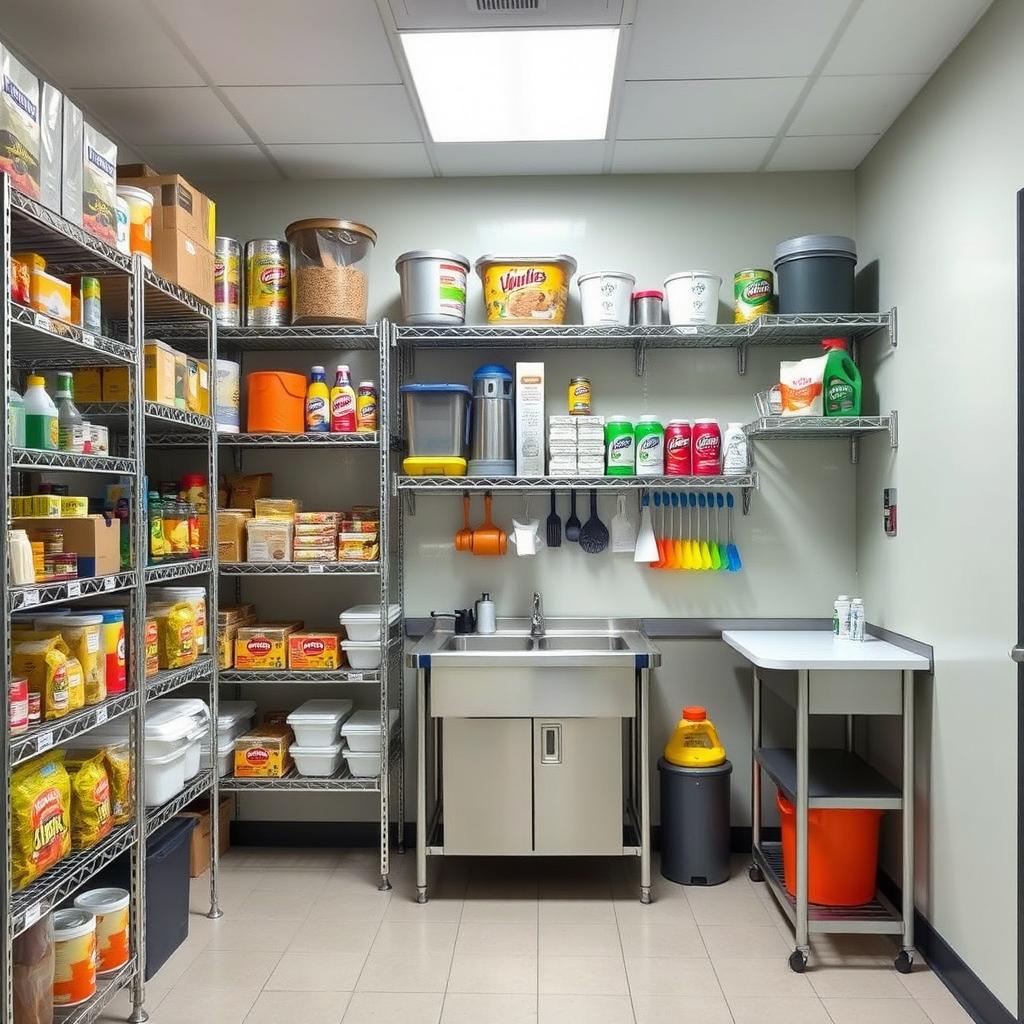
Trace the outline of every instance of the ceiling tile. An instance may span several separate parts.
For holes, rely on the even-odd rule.
[[[225,85],[347,84],[401,83],[401,78],[374,0],[259,0],[177,0],[161,7],[164,16],[203,65],[214,83]]]
[[[821,77],[814,83],[789,130],[794,135],[835,134],[861,134],[880,133],[886,130],[928,79],[928,75],[880,75],[876,76],[849,76]]]
[[[749,139],[692,139],[616,141],[611,171],[616,173],[752,172],[757,170],[767,153],[772,138],[753,138]]]
[[[627,65],[627,79],[685,79],[747,77],[807,76],[815,65],[848,6],[848,0],[771,0],[731,0],[727,3],[704,0],[639,0]]]
[[[881,136],[874,134],[834,136],[824,135],[800,137],[790,136],[783,139],[768,165],[768,171],[851,170],[856,168]]]
[[[278,145],[270,147],[272,155],[289,179],[306,179],[410,177],[431,177],[433,173],[425,146],[420,143],[379,143],[357,144],[336,144]]]
[[[422,142],[422,135],[405,88],[400,85],[378,85],[374,86],[334,86],[228,87],[225,93],[257,135],[268,144],[319,143]]]
[[[618,139],[744,138],[774,136],[804,85],[804,78],[768,78],[689,81],[630,82],[624,84],[616,135]]]
[[[434,145],[434,153],[443,176],[565,174],[597,174],[602,172],[606,144],[602,141],[574,141],[567,142],[450,143]]]
[[[838,75],[919,73],[930,74],[936,70],[990,4],[991,0],[898,0],[863,0],[825,68],[825,74]]]
[[[159,29],[155,20],[139,0],[108,0],[74,3],[63,0],[2,0],[2,33],[14,47],[20,50],[63,90],[96,87],[169,86],[200,85],[203,81],[186,58]]]
[[[279,180],[280,176],[258,146],[251,144],[236,145],[194,146],[147,146],[145,152],[146,162],[162,173],[180,173],[197,181],[258,181]]]
[[[90,89],[76,91],[73,96],[86,110],[90,110],[130,144],[144,147],[148,145],[212,145],[250,142],[250,139],[209,87],[186,88]]]

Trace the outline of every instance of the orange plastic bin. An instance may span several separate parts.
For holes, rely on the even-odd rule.
[[[875,896],[880,822],[883,811],[866,809],[816,809],[808,811],[808,899],[810,903],[831,906],[854,906],[869,902]],[[781,792],[776,795],[780,817],[785,887],[790,894],[795,896],[796,860],[796,814],[794,805]]]
[[[298,434],[305,432],[305,413],[306,379],[302,374],[280,371],[255,371],[247,375],[247,428],[250,433],[289,433]]]

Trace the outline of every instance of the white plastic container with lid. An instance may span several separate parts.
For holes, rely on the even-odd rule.
[[[174,798],[185,787],[185,774],[186,747],[182,746],[163,754],[155,755],[146,754],[144,764],[145,794],[145,804],[150,807],[162,804]]]
[[[349,750],[362,753],[379,752],[381,748],[381,724],[379,710],[368,709],[359,711],[352,715],[342,727],[341,733],[348,745]],[[389,736],[393,733],[397,723],[399,714],[398,709],[389,709]]]
[[[343,754],[352,777],[374,777],[380,775],[381,761],[381,752],[362,752],[345,749]]]
[[[53,912],[54,957],[53,980],[53,1005],[56,1010],[81,1004],[92,998],[96,992],[96,919],[93,913],[79,908],[66,908]]]
[[[375,670],[379,668],[382,658],[381,644],[379,640],[365,641],[343,640],[341,646],[351,667],[358,670]]]
[[[154,203],[154,197],[148,190],[129,185],[117,184],[117,197],[125,201],[128,208],[128,221],[129,247],[132,255],[139,255],[144,266],[153,269],[152,214]]]
[[[245,732],[252,726],[256,715],[257,707],[256,702],[251,700],[240,700],[236,701],[219,701],[218,708],[217,730],[219,739],[232,739]]]
[[[338,770],[342,761],[343,743],[339,740],[329,745],[306,746],[295,743],[290,746],[290,755],[294,760],[299,775],[315,777],[326,777],[334,775]]]
[[[624,325],[630,324],[631,298],[636,281],[633,275],[622,272],[594,272],[577,276],[577,283],[580,293],[582,319],[583,325],[613,324]]]
[[[670,276],[664,282],[670,325],[717,324],[721,278],[709,271],[698,270],[677,273]]]
[[[96,921],[96,941],[97,973],[101,975],[112,973],[125,965],[130,957],[128,940],[130,919],[129,911],[130,895],[126,889],[113,887],[96,889],[81,893],[74,900],[74,908],[94,914]]]
[[[198,653],[206,653],[208,649],[207,614],[207,596],[205,587],[183,587],[171,586],[159,588],[151,588],[151,592],[154,596],[163,595],[167,601],[174,602],[182,601],[188,603],[193,609],[195,617],[195,631]]]
[[[380,606],[376,604],[361,604],[345,609],[339,616],[340,623],[345,627],[348,639],[355,641],[380,641]],[[390,604],[388,611],[388,619],[389,627],[399,620],[401,610],[399,604]]]
[[[233,770],[234,756],[234,737],[219,736],[217,741],[216,762],[216,769],[219,777],[223,777],[231,774]],[[213,754],[208,739],[201,746],[201,755],[204,761]]]
[[[337,740],[342,723],[352,714],[354,705],[351,699],[332,700],[328,699],[312,699],[307,701],[288,715],[287,721],[294,731],[296,742],[300,747],[328,747]]]
[[[209,732],[209,710],[203,701],[193,698],[183,699],[162,699],[151,702],[146,711],[145,747],[147,760],[150,754],[157,756],[178,750],[189,753],[191,747],[196,748],[191,753],[188,768],[192,769],[194,762],[198,760],[200,739]]]

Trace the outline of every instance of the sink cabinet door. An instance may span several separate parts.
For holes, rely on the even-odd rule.
[[[534,824],[536,853],[547,855],[621,855],[623,842],[623,791],[622,720],[618,718],[537,718],[533,720],[534,744]]]
[[[467,718],[445,717],[443,728],[443,810],[445,855],[529,855],[533,847],[532,719],[526,718]]]

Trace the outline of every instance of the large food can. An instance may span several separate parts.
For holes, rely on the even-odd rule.
[[[291,324],[291,300],[290,251],[288,243],[273,239],[255,239],[247,242],[245,248],[246,285],[245,290],[245,321],[247,326],[283,326]]]
[[[242,253],[241,244],[233,238],[218,235],[215,240],[214,283],[216,321],[218,325],[238,327],[241,323],[241,265]]]
[[[734,276],[735,323],[749,323],[763,314],[775,312],[773,289],[773,272],[763,269],[747,269],[736,272]]]
[[[570,379],[568,387],[568,412],[572,415],[590,415],[592,411],[592,386],[590,378],[582,376],[578,376]]]
[[[667,423],[665,433],[665,475],[672,476],[688,476],[692,474],[691,446],[691,425],[688,420],[674,419]]]
[[[692,471],[694,475],[705,476],[714,476],[721,474],[721,432],[718,423],[712,419],[695,419],[692,431]]]
[[[88,911],[76,909],[62,909],[54,912],[54,950],[53,1007],[66,1007],[78,1005],[92,998],[96,992],[96,917]]]
[[[9,730],[12,735],[23,733],[29,728],[29,700],[28,681],[26,677],[11,677],[9,681]]]
[[[217,358],[216,362],[214,388],[214,413],[217,432],[222,433],[238,433],[240,429],[240,366],[239,362]]]
[[[466,257],[451,251],[440,249],[421,249],[403,253],[396,261],[395,268],[400,278],[403,322],[412,325],[462,325],[465,321],[467,280],[470,264]]]

